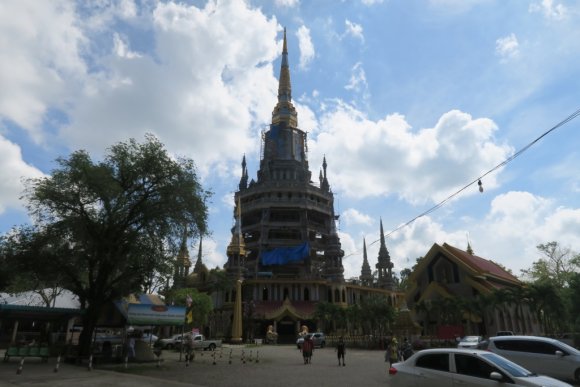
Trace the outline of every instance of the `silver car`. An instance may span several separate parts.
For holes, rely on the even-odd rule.
[[[547,376],[537,375],[499,355],[487,351],[467,349],[443,348],[439,349],[430,349],[419,351],[405,361],[393,364],[389,370],[389,385],[395,387],[414,387],[421,386],[438,387],[461,386],[502,386],[571,387],[570,385]]]
[[[487,339],[487,345],[484,349],[496,353],[517,363],[534,372],[545,374],[563,380],[574,380],[580,383],[580,351],[566,344],[554,339],[544,337],[532,336],[501,336]]]
[[[482,336],[465,336],[459,340],[458,343],[457,348],[477,348],[479,344],[482,340]]]
[[[310,333],[306,335],[303,337],[299,337],[297,340],[296,344],[299,350],[300,349],[301,349],[305,337],[311,337],[314,343],[314,346],[317,347],[324,348],[326,344],[325,338],[325,334],[321,332],[318,332],[314,333]]]

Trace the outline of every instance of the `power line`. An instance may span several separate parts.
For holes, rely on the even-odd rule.
[[[576,118],[580,115],[580,108],[546,131],[531,142],[497,165],[480,176],[476,178],[440,202],[410,220],[387,233],[383,234],[387,238],[396,232],[406,227],[414,222],[418,219],[435,211],[441,207],[453,198],[475,183],[479,183],[481,179],[512,161],[526,151],[540,140],[552,132]],[[356,251],[343,258],[360,253],[360,251]],[[367,245],[371,246],[380,240],[380,238]]]

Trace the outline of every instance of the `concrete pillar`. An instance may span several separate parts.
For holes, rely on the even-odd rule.
[[[11,340],[11,344],[14,344],[16,341],[17,332],[18,332],[19,321],[17,319],[14,324],[12,337]]]

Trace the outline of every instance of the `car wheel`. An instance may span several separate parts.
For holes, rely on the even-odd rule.
[[[324,348],[325,344],[325,343],[323,340],[320,345],[321,348]]]
[[[213,344],[210,344],[208,348],[209,348],[210,351],[214,351],[216,349],[216,345],[212,343]]]

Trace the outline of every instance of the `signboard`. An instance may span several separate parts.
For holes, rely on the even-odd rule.
[[[127,323],[133,325],[173,325],[180,326],[184,324],[185,318],[186,308],[181,306],[154,305],[150,304],[128,304]]]

